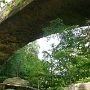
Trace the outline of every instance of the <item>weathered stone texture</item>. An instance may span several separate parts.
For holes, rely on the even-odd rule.
[[[80,83],[71,85],[64,90],[90,90],[90,82],[86,83]]]
[[[63,19],[64,23],[70,25],[77,24],[81,25],[85,25],[85,21],[90,18],[90,0],[33,0],[33,1],[17,13],[13,15],[4,21],[0,24],[0,53],[1,53],[3,54],[0,54],[0,65],[1,65],[17,50],[22,47],[29,42],[30,42],[37,39],[38,38],[43,37],[43,33],[42,28],[47,27],[45,26],[49,25],[49,22],[54,19],[59,18]],[[3,55],[4,56],[2,59],[2,56]]]

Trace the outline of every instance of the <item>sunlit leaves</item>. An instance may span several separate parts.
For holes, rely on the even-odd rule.
[[[62,33],[61,39],[59,44],[56,46],[50,46],[52,47],[51,50],[47,51],[44,51],[45,56],[43,56],[47,58],[45,59],[49,59],[49,63],[51,60],[52,71],[55,73],[53,73],[56,77],[53,77],[53,80],[57,80],[57,82],[65,82],[63,83],[65,84],[61,83],[61,86],[70,85],[68,84],[74,83],[74,82],[79,80],[81,78],[89,77],[90,75],[90,50],[89,43],[86,47],[86,43],[90,41],[89,40],[88,38],[86,41],[87,35],[88,34],[84,35],[86,32],[82,33],[82,31],[78,32],[80,33],[75,33],[73,30],[69,30],[67,31]],[[54,28],[58,27],[57,28],[59,29],[58,25],[61,23],[56,22],[58,23],[56,23]],[[54,26],[54,22],[53,20],[51,25],[52,27]],[[63,27],[62,21],[61,24]],[[55,30],[57,29],[52,29]],[[56,21],[58,21],[57,19]],[[49,28],[50,30],[50,27]],[[49,52],[50,51],[52,52]],[[58,77],[59,76],[59,79]],[[57,79],[58,78],[58,81]]]

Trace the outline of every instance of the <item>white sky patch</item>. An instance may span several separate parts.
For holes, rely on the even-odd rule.
[[[5,6],[5,4],[1,2],[3,0],[0,0],[1,7]],[[4,0],[9,3],[9,2],[13,0]]]
[[[90,44],[90,42],[87,42],[85,45],[87,48]]]
[[[40,47],[38,56],[40,59],[43,59],[43,53],[41,52],[46,51],[48,50],[51,49],[51,46],[50,45],[54,43],[56,45],[60,42],[60,36],[58,41],[58,37],[56,37],[56,34],[52,34],[51,38],[50,38],[50,40],[47,40],[47,37],[43,37],[43,38],[37,40],[37,42],[39,45]],[[77,28],[73,30],[74,34],[76,33],[80,34],[80,29],[82,29],[84,30],[89,27],[88,26],[84,26],[84,27]],[[90,42],[87,42],[85,46],[88,46],[90,44]],[[52,38],[52,36],[55,38]],[[57,36],[59,35],[57,34]],[[54,36],[55,36],[55,37]]]
[[[1,2],[0,1],[1,7],[5,6],[5,4]]]
[[[11,0],[5,0],[8,2],[13,1]]]
[[[50,45],[54,43],[56,46],[59,42],[57,38],[52,38],[49,40],[47,40],[47,37],[43,37],[45,38],[38,39],[37,42],[40,46],[40,47],[38,56],[41,60],[43,56],[43,53],[41,52],[46,51],[52,48],[51,47]]]

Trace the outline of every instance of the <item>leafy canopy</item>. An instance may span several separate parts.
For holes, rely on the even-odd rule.
[[[64,31],[73,29],[77,27],[78,27],[78,25],[68,26],[62,23],[64,22],[59,18],[58,18],[55,20],[50,21],[50,26],[48,26],[44,28],[43,27],[44,35],[45,36],[47,36],[51,34],[60,33]]]

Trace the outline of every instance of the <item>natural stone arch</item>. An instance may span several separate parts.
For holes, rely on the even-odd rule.
[[[11,16],[5,20],[0,24],[0,65],[1,65],[17,50],[27,44],[27,43],[37,39],[38,38],[43,37],[43,33],[42,28],[48,26],[50,21],[55,19],[57,18],[61,18],[64,22],[65,24],[70,25],[77,24],[81,25],[85,25],[85,21],[90,18],[90,1],[88,0],[67,0],[69,1],[63,0],[30,0],[33,2],[31,2],[25,7],[21,10],[19,11],[15,14]],[[20,8],[19,6],[18,11]],[[16,8],[15,10],[17,11]]]

